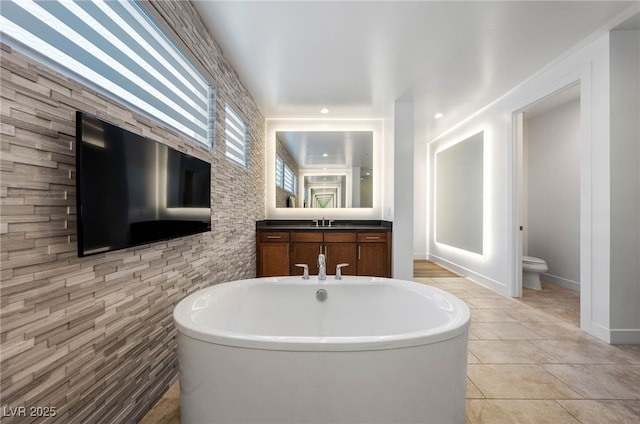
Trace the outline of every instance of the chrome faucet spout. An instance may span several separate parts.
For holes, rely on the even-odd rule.
[[[341,268],[349,266],[349,264],[347,263],[341,263],[336,266],[336,270],[335,279],[337,280],[341,280],[342,278]]]
[[[319,254],[318,259],[318,279],[321,280],[326,280],[326,266],[325,255],[323,254]]]
[[[302,279],[304,280],[308,280],[309,278],[309,269],[307,264],[295,264],[296,267],[300,267],[303,268],[303,274]]]

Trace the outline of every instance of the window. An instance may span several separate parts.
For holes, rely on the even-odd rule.
[[[96,90],[111,97],[144,115],[158,121],[211,148],[213,139],[214,115],[214,90],[209,82],[194,66],[136,1],[58,1],[2,0],[0,11],[0,26],[4,41],[21,51]]]
[[[284,166],[282,158],[278,155],[276,157],[276,176],[275,174],[276,182],[276,186],[280,188],[283,188],[284,169],[283,166]]]
[[[245,167],[247,166],[247,125],[239,115],[227,104],[225,108],[225,114],[226,154],[227,158]]]
[[[291,169],[285,164],[284,169],[284,189],[287,191],[291,193],[295,193],[294,188],[294,175]]]

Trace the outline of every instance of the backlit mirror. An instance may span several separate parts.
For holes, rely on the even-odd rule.
[[[436,153],[436,215],[435,219],[436,229],[435,238],[437,242],[479,254],[483,254],[483,203],[484,133],[480,132],[446,149]]]
[[[373,208],[373,131],[276,131],[275,183],[276,189],[276,208]]]

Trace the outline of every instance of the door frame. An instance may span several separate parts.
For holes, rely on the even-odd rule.
[[[580,328],[591,333],[592,297],[592,232],[591,191],[592,166],[591,147],[592,140],[591,133],[591,94],[589,90],[591,83],[590,73],[586,71],[571,75],[531,97],[520,106],[512,109],[511,123],[512,137],[510,162],[512,181],[510,185],[511,195],[511,231],[510,242],[512,247],[511,252],[511,277],[509,292],[511,297],[522,297],[522,270],[523,214],[524,176],[523,166],[524,154],[524,113],[528,107],[575,84],[580,84],[580,271]]]

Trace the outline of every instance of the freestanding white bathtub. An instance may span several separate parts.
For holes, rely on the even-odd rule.
[[[297,277],[263,278],[231,282],[206,288],[187,296],[174,309],[174,319],[178,332],[178,349],[182,424],[231,423],[463,423],[465,418],[465,398],[468,330],[471,315],[466,304],[456,297],[439,289],[414,282],[368,277],[345,277],[339,281],[330,276],[322,282],[313,275],[308,281]]]

